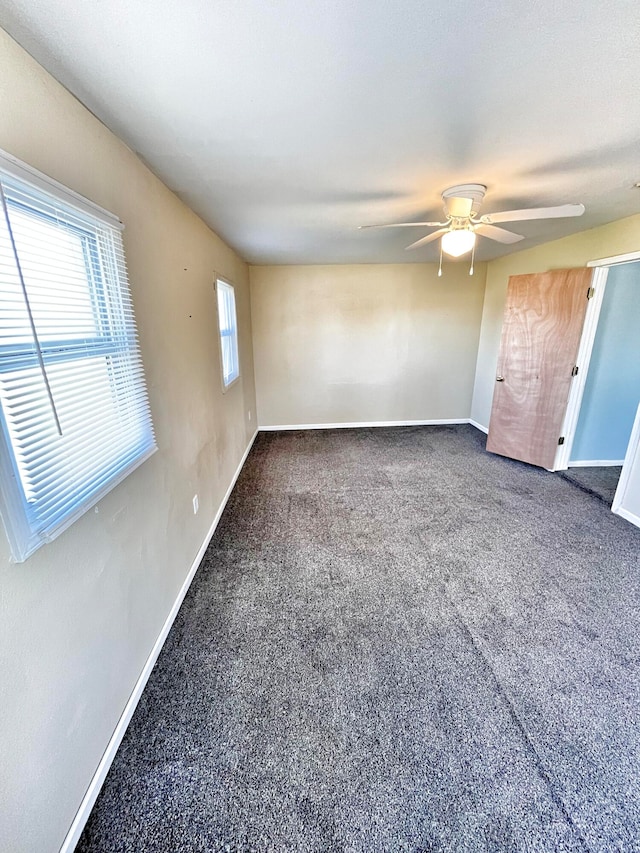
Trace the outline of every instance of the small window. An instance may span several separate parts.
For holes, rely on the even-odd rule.
[[[119,221],[109,213],[9,157],[0,157],[0,508],[15,561],[22,561],[44,543],[52,540],[156,450],[130,295]]]
[[[233,285],[218,279],[216,283],[218,316],[221,348],[222,375],[224,389],[228,388],[239,376],[238,341],[235,296]]]

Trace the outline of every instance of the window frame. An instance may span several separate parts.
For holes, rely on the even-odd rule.
[[[216,274],[214,281],[214,289],[216,306],[217,328],[218,345],[220,365],[220,371],[222,390],[224,394],[237,383],[241,377],[239,334],[237,310],[237,302],[235,296],[235,286],[226,278]],[[220,309],[219,285],[231,290],[233,298],[234,327],[226,334],[223,330]],[[224,338],[228,336],[230,338],[235,349],[237,371],[235,375],[231,378],[229,382],[225,382],[225,369]]]
[[[7,214],[18,211],[33,219],[54,224],[65,233],[79,238],[86,279],[88,316],[93,315],[94,335],[70,328],[59,337],[39,335],[30,343],[18,340],[3,345],[0,363],[0,377],[27,372],[40,366],[45,369],[106,359],[107,378],[96,387],[101,394],[106,390],[113,400],[114,411],[124,405],[129,416],[135,411],[135,422],[129,421],[113,443],[113,454],[100,465],[82,467],[83,476],[57,474],[51,491],[42,490],[42,480],[36,481],[40,495],[34,503],[25,492],[8,414],[0,404],[0,511],[11,549],[13,562],[22,563],[47,542],[51,542],[156,452],[157,448],[131,298],[131,291],[124,265],[124,250],[119,233],[125,228],[116,216],[0,149],[0,181],[12,190],[5,199]],[[136,373],[131,389],[122,383],[122,370]],[[59,513],[47,515],[46,504],[51,499],[58,500]],[[39,436],[46,442],[44,427],[28,427]],[[60,219],[48,214],[47,206],[61,211]],[[49,304],[54,308],[58,291],[52,290]],[[0,220],[5,228],[5,206],[0,209]],[[122,360],[114,377],[113,360]],[[69,447],[78,447],[76,435]],[[47,253],[43,247],[41,255],[46,261]]]

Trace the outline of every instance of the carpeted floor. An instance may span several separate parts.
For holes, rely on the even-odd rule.
[[[622,466],[606,466],[604,467],[574,467],[557,473],[587,492],[603,500],[607,505],[611,507],[622,469]]]
[[[78,851],[350,851],[632,851],[640,848],[640,530],[612,514],[600,500],[553,474],[483,452],[485,436],[468,426],[260,433],[145,691],[79,845]]]

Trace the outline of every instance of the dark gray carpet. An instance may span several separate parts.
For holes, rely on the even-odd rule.
[[[563,477],[576,485],[584,491],[598,497],[611,507],[622,469],[622,466],[607,466],[605,467],[574,467],[558,473]]]
[[[640,531],[608,511],[603,503],[553,474],[483,452],[484,436],[470,426],[273,433],[260,434],[149,682],[80,842],[79,851],[475,851],[628,851],[640,849]]]

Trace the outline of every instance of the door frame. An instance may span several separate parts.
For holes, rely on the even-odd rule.
[[[627,488],[630,481],[632,472],[634,465],[638,465],[637,459],[640,457],[640,406],[639,404],[620,477],[611,508],[612,512],[620,516],[640,528],[640,516],[631,512],[623,506]]]
[[[571,386],[562,431],[564,443],[558,447],[553,470],[566,470],[568,467],[575,436],[599,319],[607,282],[608,272],[611,267],[640,261],[640,251],[589,261],[586,266],[594,269],[591,285],[594,289],[594,293],[588,304],[576,362],[578,372]]]

